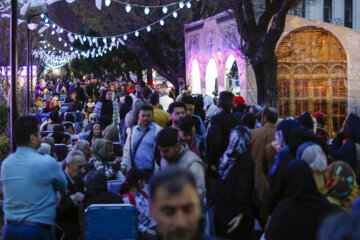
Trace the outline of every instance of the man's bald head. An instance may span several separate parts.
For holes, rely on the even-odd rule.
[[[90,145],[88,141],[84,140],[80,140],[75,144],[74,149],[75,150],[81,151],[84,155],[87,161],[90,157]]]

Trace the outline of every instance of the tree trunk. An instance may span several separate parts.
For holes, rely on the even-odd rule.
[[[152,85],[153,85],[152,69],[152,68],[153,67],[147,67],[147,85],[151,86]]]
[[[137,80],[138,84],[139,83],[143,81],[143,78],[142,69],[140,68],[136,70]]]
[[[259,105],[269,107],[273,107],[278,108],[278,99],[277,76],[277,58],[274,51],[273,53],[268,53],[265,58],[261,61],[255,64],[251,63],[255,74],[257,87],[257,101]]]

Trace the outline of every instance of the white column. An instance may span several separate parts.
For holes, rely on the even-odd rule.
[[[324,0],[314,0],[312,1],[306,1],[305,6],[305,17],[309,19],[314,20],[323,21],[324,11]]]
[[[343,0],[332,0],[332,23],[334,24],[343,26],[344,25],[345,11],[345,1]]]
[[[353,28],[357,30],[360,30],[360,1],[358,0],[353,0]]]

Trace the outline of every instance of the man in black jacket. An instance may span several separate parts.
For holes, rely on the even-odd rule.
[[[60,201],[57,207],[56,225],[55,233],[56,239],[77,240],[81,236],[81,232],[79,218],[79,212],[82,208],[82,204],[84,197],[85,188],[84,187],[85,185],[82,178],[86,171],[86,161],[84,156],[82,152],[78,151],[71,151],[68,155],[66,159],[66,165],[65,174],[68,181],[68,186],[66,190],[60,191]]]
[[[207,142],[207,192],[208,202],[211,204],[214,200],[216,196],[216,192],[218,177],[218,168],[219,160],[225,151],[229,143],[229,138],[230,132],[232,128],[239,124],[238,120],[232,115],[231,110],[233,106],[233,102],[234,96],[231,92],[225,91],[220,93],[218,104],[219,110],[220,108],[220,113],[211,118],[211,119],[208,131]]]

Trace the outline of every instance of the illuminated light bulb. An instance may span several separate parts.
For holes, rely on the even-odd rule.
[[[147,32],[150,32],[151,31],[151,27],[149,26],[146,28]]]
[[[131,5],[127,4],[125,8],[125,9],[128,14],[131,10]]]
[[[111,2],[111,0],[105,0],[105,5],[106,7],[110,6]]]
[[[86,37],[83,37],[83,41],[85,42],[86,41]]]
[[[43,37],[43,34],[41,32],[40,37]]]
[[[168,7],[167,6],[163,6],[162,10],[165,15],[168,11]]]
[[[163,26],[165,22],[164,21],[162,18],[159,23],[160,23],[161,26]]]
[[[105,50],[104,53],[105,54],[108,52]]]
[[[173,17],[176,18],[177,18],[178,15],[176,11],[173,13]]]
[[[114,42],[116,41],[116,38],[114,37],[113,36],[111,40],[113,41],[111,42]]]
[[[184,7],[184,3],[182,2],[180,2],[179,5],[180,8],[183,8]]]
[[[150,12],[149,6],[148,8],[147,6],[144,10],[145,15],[148,15]]]
[[[46,16],[43,14],[40,15],[42,19],[43,18]]]
[[[97,41],[96,38],[93,38],[92,41],[94,43]]]
[[[50,47],[50,44],[46,45],[49,47]]]
[[[73,47],[70,47],[70,50],[73,51]]]
[[[136,38],[137,37],[139,36],[139,32],[137,30],[135,33]]]
[[[78,38],[78,36],[76,34],[75,37],[76,41]]]
[[[191,8],[191,2],[187,2],[186,4],[187,8]]]
[[[105,38],[103,38],[104,45],[105,44],[107,43],[107,39]]]
[[[58,40],[60,43],[62,39],[59,37]]]
[[[63,33],[65,31],[62,29],[60,29],[60,33]]]
[[[124,40],[127,40],[127,36],[126,33],[123,37]]]
[[[64,47],[67,47],[67,43],[64,43]]]
[[[47,24],[49,22],[48,18],[46,18],[45,21]]]
[[[51,35],[54,35],[55,33],[55,31],[53,31],[52,30]]]
[[[52,24],[52,28],[55,28],[56,26],[56,24]]]
[[[54,46],[53,49],[54,50],[55,50]]]

